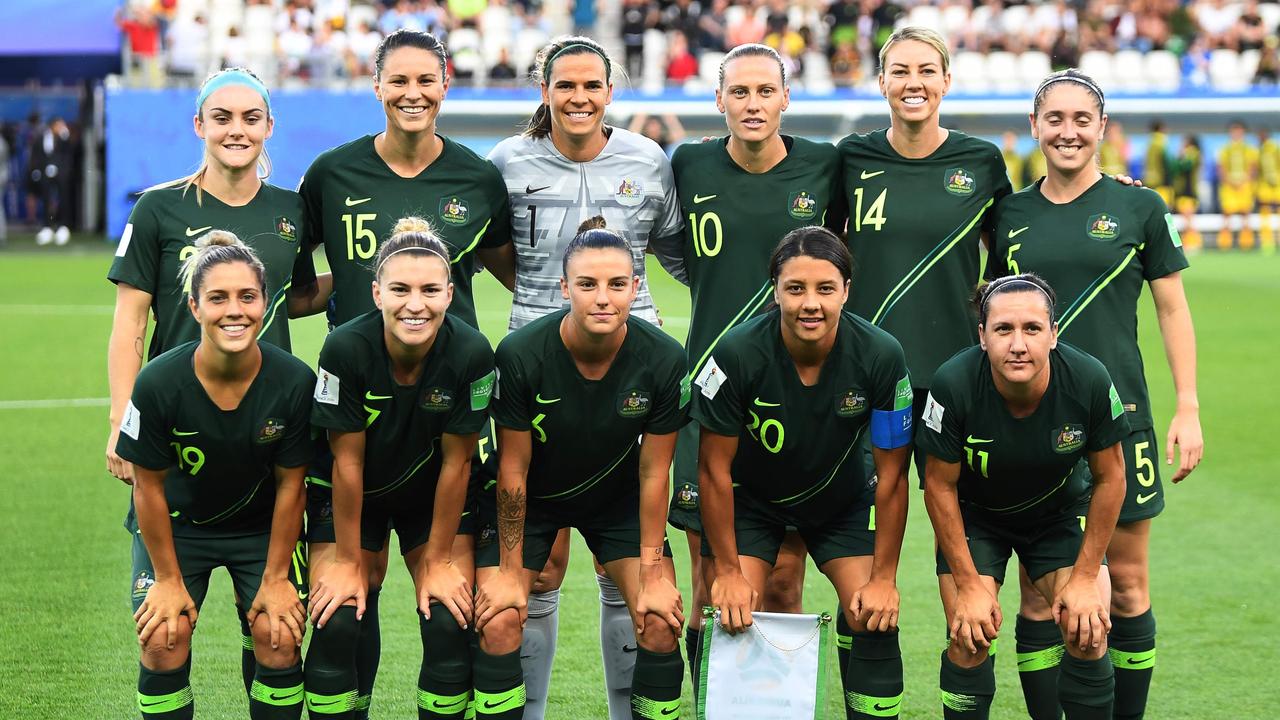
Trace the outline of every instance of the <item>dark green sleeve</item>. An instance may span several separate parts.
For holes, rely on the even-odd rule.
[[[687,371],[687,358],[677,346],[669,355],[662,371],[657,373],[659,386],[654,399],[653,407],[646,420],[644,431],[655,435],[673,433],[687,423],[691,384]]]
[[[495,363],[497,370],[497,385],[493,393],[490,412],[496,424],[515,430],[526,431],[531,427],[528,392],[529,386],[523,368],[510,343],[505,341],[500,343],[495,356]]]
[[[319,157],[307,170],[298,187],[298,192],[303,202],[303,219],[305,231],[302,236],[305,249],[311,250],[324,243],[322,218],[321,177],[323,173]]]
[[[841,235],[845,232],[848,218],[848,199],[845,194],[844,177],[838,152],[832,152],[832,161],[828,164],[831,183],[829,194],[829,203],[822,225],[837,235]]]
[[[312,424],[322,428],[346,432],[363,431],[366,427],[366,415],[363,409],[361,394],[365,390],[361,359],[355,356],[353,345],[346,333],[332,333],[326,339],[320,353],[312,407]]]
[[[484,162],[489,171],[487,186],[489,197],[489,205],[492,209],[489,224],[480,240],[478,247],[483,248],[495,248],[504,246],[512,242],[510,221],[511,215],[509,196],[504,182],[496,167],[486,159]]]
[[[1004,240],[999,233],[1001,214],[1008,200],[996,203],[992,216],[991,231],[988,235],[989,244],[983,277],[988,282],[1000,277],[1010,274],[1007,262],[1006,250]]]
[[[116,450],[121,458],[146,469],[162,470],[173,465],[173,451],[166,433],[169,424],[165,415],[166,404],[159,397],[145,369],[139,376],[128,404],[122,417]]]
[[[747,378],[742,370],[739,356],[730,348],[722,346],[710,357],[695,381],[693,404],[691,415],[694,420],[709,431],[726,436],[738,436],[745,423],[745,410],[744,403]]]
[[[952,391],[953,374],[935,374],[919,424],[916,429],[915,442],[920,451],[949,463],[960,462],[963,452],[964,409],[956,399],[962,388],[956,388],[957,393]]]
[[[455,396],[460,400],[454,403],[444,429],[446,433],[462,435],[479,432],[487,422],[490,403],[496,376],[493,351],[481,340],[469,353],[468,368],[463,377],[462,387],[456,388]]]
[[[290,412],[285,421],[286,426],[285,435],[276,450],[274,465],[287,468],[301,467],[310,463],[315,453],[315,442],[312,436],[310,419],[312,402],[311,390],[315,383],[315,375],[305,366],[297,369],[298,377],[291,394]]]
[[[1126,438],[1131,432],[1121,399],[1104,367],[1098,362],[1091,389],[1090,406],[1090,426],[1087,432],[1088,437],[1087,448],[1090,452],[1105,449]]]
[[[1012,193],[1012,187],[1008,177],[1007,167],[999,150],[993,148],[990,160],[991,166],[990,173],[996,184],[994,192],[992,206],[987,210],[983,222],[983,231],[994,236],[996,215],[995,210],[1001,200]]]
[[[1144,227],[1144,245],[1140,255],[1144,279],[1149,281],[1161,278],[1189,267],[1182,246],[1180,236],[1174,225],[1173,219],[1162,199],[1154,191],[1144,190],[1148,214]]]
[[[313,246],[305,236],[300,243],[293,267],[291,282],[293,288],[300,288],[308,286],[316,282],[316,273],[313,258]]]
[[[125,230],[108,273],[108,279],[115,283],[125,283],[153,295],[157,294],[158,278],[161,254],[158,221],[151,207],[153,200],[148,192],[140,198],[132,210]]]

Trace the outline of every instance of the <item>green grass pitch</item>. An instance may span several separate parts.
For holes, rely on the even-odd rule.
[[[67,248],[35,250],[28,241],[18,241],[0,255],[0,486],[6,499],[0,517],[0,718],[134,718],[137,648],[128,611],[129,539],[120,524],[127,505],[127,489],[103,470],[107,410],[102,401],[79,407],[32,407],[19,401],[106,398],[105,351],[115,290],[104,277],[111,258],[107,245],[79,239]],[[1168,487],[1168,509],[1154,524],[1152,571],[1160,650],[1148,718],[1273,717],[1280,568],[1276,560],[1280,527],[1280,468],[1272,443],[1280,434],[1274,376],[1280,300],[1277,259],[1241,254],[1197,256],[1185,277],[1199,338],[1202,417],[1208,451],[1202,467],[1182,486]],[[939,718],[936,684],[944,630],[932,567],[932,536],[919,493],[914,491],[900,576],[907,718]],[[605,718],[597,633],[597,592],[586,548],[578,540],[562,595],[559,642],[549,718]],[[238,631],[225,574],[218,572],[201,616],[192,679],[201,718],[247,717],[239,672]],[[382,599],[383,654],[374,707],[377,718],[412,718],[420,647],[410,582],[401,564],[394,559]],[[1011,643],[1017,593],[1003,593],[1006,624],[997,663],[999,688],[993,718],[1024,717]],[[1159,433],[1167,427],[1173,394],[1150,303],[1144,299],[1141,342],[1147,358]],[[682,339],[688,324],[688,294],[657,269],[649,276],[669,332]],[[476,284],[483,329],[496,340],[505,328],[509,297],[487,277]],[[295,323],[296,353],[313,364],[325,330],[321,319]],[[806,581],[806,610],[833,611],[835,594],[811,565]],[[842,717],[833,658],[828,679],[829,718]],[[673,536],[683,593],[688,596],[685,542]]]

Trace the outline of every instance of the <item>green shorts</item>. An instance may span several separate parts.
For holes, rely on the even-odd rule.
[[[1161,462],[1157,438],[1153,428],[1131,432],[1122,442],[1126,473],[1126,496],[1119,515],[1118,524],[1130,523],[1155,517],[1161,513],[1165,505],[1164,494],[1159,470]]]
[[[678,431],[673,466],[673,492],[668,514],[668,522],[675,528],[689,532],[700,533],[701,529],[698,484],[698,457],[701,426],[696,422],[690,422]]]
[[[531,499],[527,506],[523,543],[523,565],[528,570],[541,571],[546,563],[559,530],[568,527],[578,529],[595,558],[603,565],[619,559],[640,557],[639,491],[607,507],[594,509],[590,514],[566,508],[560,504]],[[486,494],[478,506],[479,521],[476,536],[476,567],[492,567],[499,565],[500,549],[496,529],[496,507],[490,494]],[[671,548],[664,537],[664,555],[671,557]]]
[[[201,607],[207,593],[211,571],[218,567],[226,567],[231,577],[238,604],[247,609],[257,595],[267,560],[270,532],[244,536],[218,537],[189,537],[174,535],[173,542],[184,584],[197,608]],[[154,581],[155,573],[141,535],[135,523],[131,523],[132,545],[131,553],[132,559],[131,603],[135,612],[141,605]],[[300,600],[305,601],[308,593],[307,562],[305,543],[297,542],[292,556],[289,579],[297,591]]]
[[[995,579],[998,584],[1003,585],[1010,556],[1015,553],[1031,579],[1036,580],[1056,570],[1073,566],[1077,560],[1084,533],[1084,526],[1089,506],[1087,497],[1053,516],[1026,523],[1009,523],[996,516],[962,506],[962,517],[969,550],[978,573]],[[937,575],[949,574],[951,571],[940,549],[936,553]]]
[[[874,505],[862,505],[849,508],[846,512],[837,513],[828,521],[819,525],[792,525],[792,519],[779,518],[749,501],[744,501],[741,493],[735,493],[734,531],[739,554],[758,558],[773,566],[786,533],[793,530],[799,533],[805,544],[808,553],[819,567],[836,558],[868,556],[874,554],[875,536]],[[705,533],[702,537],[701,555],[705,557],[713,555]]]

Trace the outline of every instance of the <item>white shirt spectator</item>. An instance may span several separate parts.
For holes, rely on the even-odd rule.
[[[349,46],[362,72],[372,74],[373,57],[377,47],[382,39],[382,35],[362,23],[349,39]]]
[[[171,24],[168,31],[168,44],[169,52],[168,65],[171,72],[195,76],[202,80],[210,64],[208,55],[209,51],[209,30],[201,16],[183,17],[179,16]]]

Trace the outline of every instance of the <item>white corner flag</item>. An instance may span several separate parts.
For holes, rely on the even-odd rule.
[[[824,709],[825,663],[829,615],[752,612],[753,624],[746,632],[735,635],[728,634],[719,623],[719,610],[706,620],[701,657],[701,673],[697,712],[697,720],[820,720]]]

